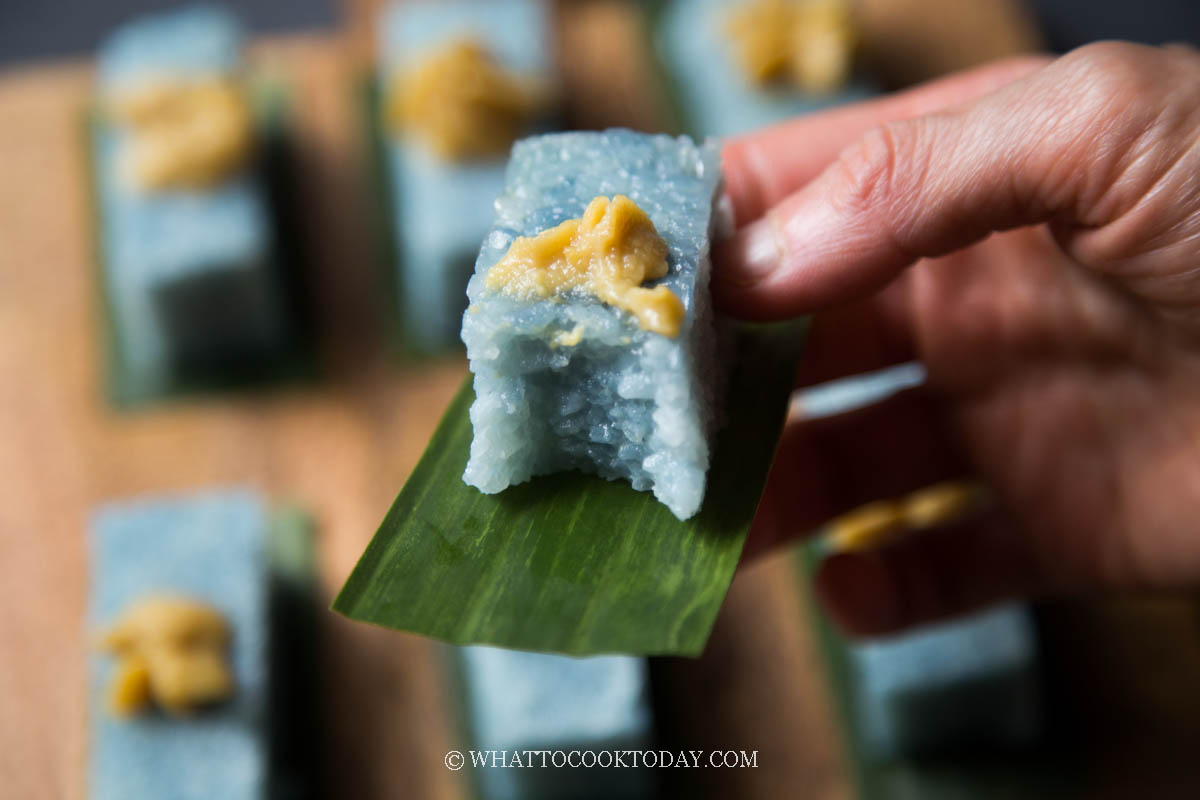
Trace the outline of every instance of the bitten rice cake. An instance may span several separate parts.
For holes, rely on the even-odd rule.
[[[700,509],[727,376],[724,342],[710,300],[710,240],[729,215],[716,212],[722,184],[719,146],[714,140],[698,145],[688,138],[612,130],[544,135],[515,144],[493,229],[484,242],[467,292],[471,304],[463,318],[462,334],[473,371],[476,398],[470,413],[475,432],[464,481],[492,494],[535,475],[573,469],[629,481],[636,490],[650,490],[682,520]]]

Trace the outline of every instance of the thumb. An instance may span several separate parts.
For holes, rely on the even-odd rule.
[[[1200,55],[1181,47],[1158,48],[1105,42],[1083,48],[967,106],[880,125],[850,144],[820,175],[717,248],[715,283],[718,301],[727,311],[761,319],[792,316],[846,301],[878,289],[919,258],[940,256],[981,240],[993,232],[1051,220],[1061,245],[1078,260],[1127,279],[1135,288],[1179,298],[1179,273],[1193,274],[1200,223],[1194,177],[1200,167],[1200,148],[1194,147],[1200,128]],[[1153,249],[1152,266],[1140,257]]]

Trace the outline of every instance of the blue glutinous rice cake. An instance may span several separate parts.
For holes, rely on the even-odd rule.
[[[647,662],[642,658],[614,655],[581,658],[480,646],[454,647],[461,680],[465,719],[472,748],[487,756],[486,767],[472,769],[485,800],[529,800],[570,797],[637,798],[654,796],[655,786],[647,769],[623,769],[612,761],[612,751],[641,750],[652,746],[653,738]],[[564,762],[566,751],[596,751],[599,763]],[[624,765],[633,766],[632,757],[626,752]],[[512,759],[526,759],[518,766]]]
[[[691,132],[701,136],[733,136],[799,115],[866,98],[878,92],[876,84],[852,68],[855,36],[850,0],[685,0],[666,4],[656,29],[657,49],[668,73]],[[810,45],[796,47],[797,39]]]
[[[538,102],[552,66],[546,6],[537,0],[450,0],[446,2],[396,2],[385,8],[380,24],[379,63],[385,167],[392,203],[390,222],[396,250],[395,302],[408,347],[427,352],[457,346],[466,283],[492,216],[492,201],[503,189],[506,160],[513,140],[531,133],[546,120],[545,103]]]
[[[128,394],[143,396],[159,393],[183,378],[204,378],[234,370],[241,374],[274,357],[288,344],[290,331],[281,280],[273,263],[274,241],[266,188],[256,166],[258,145],[254,115],[241,72],[242,32],[233,17],[216,7],[200,6],[146,17],[119,28],[100,50],[97,110],[92,135],[104,287],[111,314],[114,344]]]
[[[91,664],[89,797],[95,800],[260,800],[268,796],[269,760],[267,728],[269,641],[267,510],[253,493],[238,491],[220,491],[109,504],[101,508],[92,519],[89,629],[97,636],[129,622],[131,611],[141,608],[143,624],[150,604],[172,597],[171,604],[198,603],[208,606],[227,625],[227,665],[233,681],[218,704],[172,713],[150,707],[123,715],[113,712],[114,697],[130,703],[129,693],[114,696],[116,678],[125,656],[96,652]],[[194,660],[197,634],[179,630],[193,648],[169,661],[159,658],[167,672],[160,674],[159,665],[150,660],[152,684],[195,680],[206,664]],[[141,624],[143,638],[167,626],[168,616],[160,615],[154,625]]]
[[[1033,744],[1041,730],[1042,710],[1038,674],[1036,635],[1026,606],[1007,605],[893,636],[848,645],[854,693],[853,704],[865,750],[870,758],[882,760],[901,755],[917,755],[975,746],[1015,749]]]
[[[463,480],[489,494],[540,474],[575,469],[629,482],[636,490],[650,491],[682,520],[700,509],[726,381],[727,337],[719,332],[710,297],[710,241],[729,216],[717,211],[722,182],[719,143],[611,130],[542,135],[515,144],[493,226],[482,246],[468,289],[470,306],[463,317],[462,335],[474,375],[475,400],[470,412],[475,434]]]

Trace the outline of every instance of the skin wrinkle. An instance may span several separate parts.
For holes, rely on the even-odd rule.
[[[898,158],[896,128],[915,124],[908,121],[886,123],[871,129],[842,152],[835,163],[834,170],[838,175],[835,184],[841,191],[832,198],[839,211],[847,216],[873,212],[880,201],[890,202],[895,195],[895,188]]]
[[[1020,108],[1010,108],[1007,102],[996,108],[977,108],[958,123],[959,130],[992,130],[991,142],[1000,142],[1002,146],[992,146],[977,171],[977,185],[988,188],[996,175],[1002,175],[1002,186],[1007,188],[1007,194],[1000,194],[1008,206],[1003,215],[993,214],[998,220],[997,228],[1004,229],[1019,227],[1067,205],[1058,195],[1055,179],[1055,166],[1063,161],[1060,147],[1049,133],[1063,122],[1059,115],[1047,120],[1021,119]],[[1031,136],[1031,131],[1039,131],[1036,137]],[[1036,139],[1036,145],[1029,140]]]
[[[1189,151],[1174,162],[1171,167],[1176,177],[1183,181],[1183,186],[1173,191],[1170,187],[1165,185],[1166,181],[1160,181],[1143,200],[1144,204],[1155,203],[1159,205],[1191,205],[1200,202],[1200,177],[1197,173],[1200,169],[1200,133],[1191,144]],[[1193,220],[1183,218],[1175,220],[1172,225],[1159,234],[1150,238],[1148,243],[1151,253],[1174,245],[1185,244],[1192,244],[1200,234],[1200,226]],[[1191,156],[1195,164],[1187,164],[1192,169],[1184,169],[1180,166],[1186,156]]]
[[[1106,190],[1089,206],[1095,210],[1098,223],[1081,227],[1093,235],[1093,239],[1109,238],[1108,245],[1088,254],[1088,263],[1099,269],[1124,265],[1128,259],[1122,252],[1122,244],[1127,248],[1140,247],[1143,255],[1147,231],[1140,231],[1136,237],[1128,236],[1118,224],[1125,218],[1140,216],[1144,207],[1162,194],[1157,190],[1159,183],[1172,177],[1167,173],[1159,173],[1157,165],[1151,163],[1160,147],[1153,143],[1139,146],[1139,142],[1157,139],[1161,135],[1151,127],[1137,134],[1132,143],[1118,140],[1107,143],[1114,152],[1122,149],[1134,156],[1113,156],[1117,163]],[[1170,159],[1176,161],[1185,153]],[[1114,231],[1124,235],[1114,235]],[[1143,187],[1147,180],[1152,181]]]
[[[1161,170],[1148,186],[1129,202],[1129,206],[1112,217],[1105,230],[1093,232],[1086,257],[1096,268],[1130,277],[1137,277],[1136,262],[1141,260],[1144,269],[1157,267],[1154,260],[1145,257],[1159,253],[1166,245],[1180,244],[1180,228],[1200,228],[1194,219],[1185,216],[1176,220],[1163,230],[1149,235],[1137,229],[1148,219],[1154,221],[1173,216],[1173,210],[1200,196],[1200,184],[1193,173],[1200,165],[1185,164],[1189,156],[1200,163],[1200,121],[1192,126],[1194,133],[1190,143],[1161,166],[1156,165],[1153,169]],[[1169,184],[1181,178],[1180,172],[1186,185],[1191,185],[1191,191],[1185,194]]]
[[[909,142],[909,134],[899,134],[899,130],[907,130],[916,124],[908,121],[888,123],[873,129],[841,154],[831,169],[842,178],[833,184],[843,190],[829,198],[830,205],[844,218],[856,218],[860,227],[875,232],[867,235],[876,238],[876,246],[892,254],[892,260],[915,261],[918,257],[901,239],[892,221],[907,216],[892,209],[905,199],[905,193],[895,191],[899,163],[929,163],[919,148],[905,147],[901,157],[899,142]],[[925,166],[917,166],[917,172],[925,175]],[[912,180],[906,170],[905,180]],[[881,207],[889,210],[881,213]]]
[[[991,183],[982,178],[982,174],[998,174],[998,165],[986,163],[994,157],[994,149],[981,161],[982,169],[963,172],[952,164],[938,164],[937,169],[930,166],[936,152],[944,159],[951,153],[956,163],[964,147],[956,147],[951,134],[942,132],[928,138],[925,147],[910,146],[906,149],[926,154],[918,160],[922,166],[910,176],[906,173],[901,184],[913,187],[900,194],[909,203],[900,206],[901,211],[890,215],[904,226],[899,229],[889,228],[890,240],[896,242],[899,251],[913,261],[919,253],[935,256],[955,250],[988,235],[992,231],[979,225],[975,209],[985,200],[994,208],[1003,207],[1005,211],[994,214],[992,227],[1003,230],[1022,226],[1043,212],[1031,198],[1037,197],[1031,190],[1013,183],[1008,185],[1019,188],[1006,195],[996,193]],[[981,119],[973,112],[966,115],[939,114],[931,116],[927,124],[938,124],[943,131],[970,129],[988,122],[986,115]]]
[[[1130,161],[1126,170],[1116,177],[1118,181],[1124,182],[1128,173],[1136,171],[1146,174],[1151,181],[1150,185],[1137,193],[1131,206],[1111,215],[1113,220],[1121,216],[1136,213],[1142,204],[1170,190],[1167,183],[1178,177],[1178,167],[1188,156],[1196,154],[1200,140],[1200,127],[1192,115],[1172,124],[1167,118],[1172,115],[1170,106],[1164,104],[1157,116],[1140,135],[1139,140],[1146,142],[1138,156]],[[1182,133],[1181,129],[1192,131],[1192,136],[1188,144],[1172,154],[1165,154],[1159,141],[1172,139]]]
[[[1124,95],[1136,98],[1156,93],[1157,79],[1144,76],[1130,77],[1124,64],[1087,69],[1080,73],[1081,89],[1072,84],[1069,68],[1065,80],[1058,81],[1054,92],[1041,103],[1028,128],[1045,132],[1036,149],[1030,149],[1030,157],[1045,160],[1049,169],[1029,169],[1031,175],[1065,173],[1063,178],[1053,180],[1045,178],[1040,187],[1044,195],[1052,198],[1051,208],[1066,208],[1074,197],[1075,220],[1080,227],[1099,227],[1119,215],[1119,210],[1105,210],[1102,201],[1112,188],[1121,186],[1131,161],[1125,154],[1136,150],[1131,144],[1147,139],[1162,111],[1145,112],[1125,99]],[[1113,45],[1103,44],[1080,49],[1076,55],[1063,57],[1060,66],[1073,59],[1089,64],[1079,56],[1093,49],[1103,50]],[[1025,124],[1018,103],[1004,118]],[[1021,95],[1014,88],[1007,92],[1017,100]],[[1132,106],[1140,112],[1132,118],[1127,110]],[[1054,190],[1056,184],[1065,187],[1061,193]],[[1090,169],[1081,169],[1079,161],[1089,165]],[[1073,186],[1075,180],[1083,181],[1082,185]]]
[[[1123,60],[1107,64],[1103,70],[1086,73],[1086,85],[1092,87],[1090,94],[1091,104],[1083,103],[1083,124],[1096,125],[1096,120],[1108,120],[1101,129],[1096,145],[1105,155],[1095,163],[1101,163],[1110,158],[1116,161],[1111,172],[1088,171],[1097,187],[1094,193],[1085,194],[1081,210],[1094,212],[1096,218],[1089,226],[1096,227],[1110,224],[1127,215],[1154,190],[1154,184],[1169,178],[1172,166],[1186,154],[1187,148],[1165,164],[1146,164],[1150,158],[1177,137],[1179,124],[1171,125],[1169,119],[1183,111],[1184,126],[1196,130],[1195,99],[1185,96],[1176,101],[1172,80],[1165,80],[1159,69],[1132,68]],[[1100,44],[1094,47],[1124,50],[1128,45]],[[1148,106],[1145,97],[1158,98]],[[1188,85],[1186,74],[1181,83]],[[1147,186],[1140,185],[1147,180],[1152,182]],[[1169,87],[1164,96],[1163,87]]]
[[[1101,207],[1100,202],[1128,167],[1126,155],[1135,138],[1114,124],[1097,129],[1090,116],[1092,111],[1079,106],[1065,113],[1059,124],[1050,128],[1050,133],[1067,140],[1059,145],[1055,160],[1047,166],[1047,178],[1041,189],[1049,200],[1049,209],[1068,215],[1073,226],[1084,229],[1100,228],[1112,221],[1112,213]],[[1055,193],[1051,187],[1057,184],[1061,188]]]
[[[1200,275],[1200,267],[1190,266],[1160,273],[1152,264],[1155,256],[1161,262],[1177,264],[1199,249],[1196,244],[1200,239],[1200,230],[1168,245],[1164,243],[1133,257],[1152,265],[1144,274],[1128,275],[1130,270],[1108,269],[1101,277],[1109,276],[1113,282],[1119,280],[1133,291],[1124,291],[1126,296],[1143,302],[1142,297],[1151,302],[1146,311],[1164,323],[1172,323],[1200,335],[1200,323],[1195,312],[1197,298],[1200,294],[1197,279]]]
[[[1047,105],[1055,111],[1047,111],[1045,119],[1024,120],[1016,108],[1001,124],[1004,137],[1020,143],[1019,147],[1000,148],[1013,154],[1009,164],[999,163],[994,165],[994,170],[1007,170],[1012,177],[1018,211],[1014,216],[1018,224],[1028,224],[1051,215],[1065,215],[1078,222],[1084,210],[1081,204],[1082,188],[1080,184],[1088,166],[1094,167],[1098,162],[1092,160],[1096,145],[1095,136],[1085,137],[1080,130],[1087,130],[1086,116],[1069,107],[1065,108],[1056,100]]]
[[[934,114],[928,117],[903,123],[904,135],[894,125],[891,130],[892,159],[902,159],[905,166],[899,188],[894,187],[893,211],[886,215],[889,244],[905,258],[914,261],[919,258],[918,247],[911,244],[917,237],[912,221],[923,215],[921,199],[929,193],[922,188],[937,180],[933,168],[935,154],[945,145],[943,152],[954,152],[954,143],[945,141],[942,131],[943,115]],[[909,143],[906,148],[896,143],[907,137]],[[895,167],[893,162],[893,181]]]
[[[844,127],[864,131],[871,126],[858,121],[865,117],[882,116],[892,119],[904,119],[955,106],[993,91],[1051,61],[1046,56],[1017,57],[959,75],[937,80],[900,94],[856,106],[832,110],[815,117],[805,117],[777,124],[757,133],[735,138],[726,145],[723,155],[738,226],[762,216],[768,207],[780,201],[792,190],[813,179],[853,136],[815,136],[809,132],[820,122],[829,121],[820,129]],[[781,143],[789,146],[792,139],[809,141],[818,150],[834,146],[824,161],[812,158],[813,147],[779,156]],[[792,175],[788,165],[796,162],[812,164],[811,172]],[[747,162],[745,150],[755,151],[755,162],[743,167]],[[869,109],[883,109],[875,115],[867,114]]]
[[[1053,200],[1053,192],[1048,196],[1040,196],[1036,190],[1048,191],[1048,183],[1037,184],[1037,179],[1046,179],[1046,169],[1036,162],[1046,156],[1042,144],[1032,147],[992,148],[993,152],[1001,151],[1001,159],[995,166],[1015,207],[1013,217],[1019,220],[1033,220],[1062,213],[1063,203]],[[1025,136],[1029,130],[1048,130],[1061,119],[1061,113],[1055,103],[1049,101],[1021,103],[1018,96],[1010,100],[1011,92],[1004,94],[1005,104],[992,113],[1000,119],[999,126],[1004,126],[1023,112],[1029,115],[1032,108],[1032,118],[1015,132],[1017,136]],[[1001,138],[1014,135],[1008,131]],[[1050,163],[1060,159],[1055,155]]]
[[[1173,274],[1152,276],[1145,281],[1152,281],[1162,285],[1161,291],[1155,292],[1156,296],[1161,296],[1161,300],[1156,300],[1156,305],[1170,310],[1187,309],[1195,312],[1195,298],[1192,293],[1180,291],[1181,288],[1194,289],[1200,281],[1200,263],[1198,265],[1181,270]],[[1189,249],[1194,251],[1200,243],[1200,229],[1169,248],[1164,247],[1163,250]],[[1192,313],[1188,315],[1189,322],[1196,322],[1196,315]]]

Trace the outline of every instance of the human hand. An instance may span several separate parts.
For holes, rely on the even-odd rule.
[[[788,425],[747,548],[748,554],[813,530],[838,513],[948,478],[973,473],[993,488],[997,507],[973,519],[899,540],[878,550],[831,556],[817,573],[817,592],[831,615],[853,634],[885,633],[1010,597],[1114,587],[1194,585],[1200,578],[1200,54],[1189,49],[1100,42],[1059,58],[1004,62],[893,97],[796,120],[729,142],[724,167],[740,230],[715,253],[714,291],[719,306],[739,317],[773,319],[813,313],[813,325],[798,380],[804,386],[917,358],[927,367],[927,384],[851,414]]]

